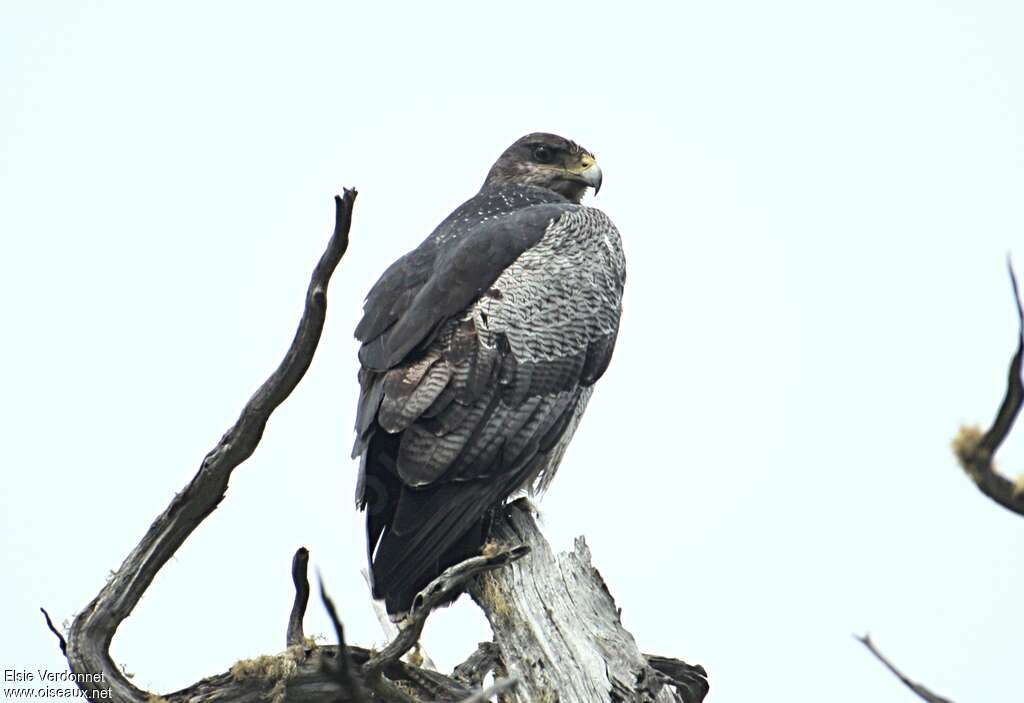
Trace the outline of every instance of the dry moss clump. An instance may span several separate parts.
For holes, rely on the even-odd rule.
[[[512,614],[511,606],[501,588],[497,579],[492,577],[491,574],[485,574],[480,577],[481,589],[480,596],[489,605],[490,612],[495,616],[506,621],[511,618]]]
[[[986,455],[979,455],[981,441],[985,434],[978,426],[962,426],[952,442],[952,449],[965,472],[976,481],[980,481],[979,471],[987,470],[978,466],[978,461],[985,462],[992,460]],[[1024,473],[1013,480],[1012,498],[1017,501],[1024,493]],[[984,462],[981,466],[988,466]]]
[[[270,687],[267,697],[273,703],[283,703],[287,682],[297,673],[299,666],[306,658],[306,651],[317,648],[313,638],[307,638],[303,644],[290,646],[284,653],[276,655],[263,655],[252,659],[240,660],[231,667],[230,674],[235,681],[254,683]]]
[[[981,440],[985,433],[976,425],[969,426],[965,425],[961,427],[957,435],[953,440],[951,444],[953,451],[964,470],[973,476],[974,472],[974,465]]]

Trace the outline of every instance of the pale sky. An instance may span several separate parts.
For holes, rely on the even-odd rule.
[[[326,332],[308,376],[272,419],[258,452],[235,472],[226,500],[171,560],[114,640],[113,654],[144,688],[165,693],[229,668],[236,659],[281,651],[291,599],[290,555],[304,544],[330,587],[352,642],[369,646],[382,640],[360,572],[365,559],[362,521],[351,503],[357,465],[348,458],[356,395],[355,325],[364,293],[386,265],[422,240],[448,212],[475,192],[496,155],[523,133],[544,129],[572,138],[597,154],[606,182],[595,200],[621,230],[629,269],[620,344],[542,508],[546,533],[558,550],[583,533],[640,649],[706,665],[714,701],[911,701],[914,697],[851,637],[866,631],[909,674],[957,702],[1005,700],[1017,682],[1024,627],[1024,522],[981,496],[956,465],[948,446],[961,422],[990,422],[1001,398],[1017,330],[1003,258],[1014,251],[1024,269],[1024,9],[1016,2],[805,2],[483,4],[21,2],[0,6],[0,212],[4,387],[0,668],[64,668],[38,607],[63,620],[85,606],[186,481],[290,343],[310,272],[333,227],[333,193],[359,187],[352,244],[332,283]],[[442,668],[450,668],[490,635],[481,616],[466,599],[431,619],[424,644]],[[1012,437],[999,460],[1009,473],[1024,468],[1024,441]],[[306,631],[331,632],[321,607],[312,604]]]

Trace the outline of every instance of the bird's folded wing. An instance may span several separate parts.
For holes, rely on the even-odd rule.
[[[518,256],[460,316],[446,321],[422,357],[384,373],[377,424],[388,433],[402,432],[396,467],[399,477],[409,487],[422,487],[440,480],[467,481],[517,470],[558,442],[583,388],[592,384],[606,369],[617,335],[622,287],[621,265],[604,259],[603,243],[593,241],[592,232],[581,232],[583,243],[574,248],[557,241],[551,246],[542,243]],[[550,227],[590,227],[575,213],[567,213]]]
[[[390,267],[367,298],[363,318],[355,331],[363,345],[358,355],[364,367],[376,370],[387,370],[401,363],[411,351],[428,343],[444,322],[463,311],[484,291],[524,252],[540,240],[551,222],[578,205],[560,204],[535,205],[481,222],[449,248],[438,248],[438,242],[431,240]]]

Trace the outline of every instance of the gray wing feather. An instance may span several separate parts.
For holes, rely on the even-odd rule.
[[[581,398],[580,389],[595,382],[607,366],[618,327],[625,270],[617,234],[603,213],[587,208],[571,208],[552,224],[539,242],[519,255],[459,317],[447,321],[421,361],[409,365],[430,391],[385,382],[382,414],[387,407],[388,431],[404,429],[397,462],[397,473],[408,486],[424,486],[440,480],[467,481],[520,466],[551,445],[561,435]],[[410,375],[400,368],[389,372],[405,379]],[[432,371],[419,373],[424,366]]]
[[[425,280],[418,263],[410,269],[410,280],[392,282],[390,278],[400,279],[404,270],[401,266],[389,270],[391,276],[382,279],[368,297],[363,320],[357,328],[357,336],[363,343],[359,356],[364,367],[385,371],[402,362],[410,352],[431,339],[443,323],[464,310],[517,258],[541,239],[551,221],[576,206],[568,204],[542,204],[521,209],[504,216],[483,221],[451,246],[434,256],[431,273]]]

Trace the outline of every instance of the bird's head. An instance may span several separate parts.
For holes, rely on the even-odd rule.
[[[491,168],[485,182],[485,187],[511,184],[536,186],[550,189],[578,204],[588,187],[594,188],[596,194],[601,187],[602,173],[592,153],[573,142],[557,135],[545,133],[533,133],[521,138],[504,151]]]

